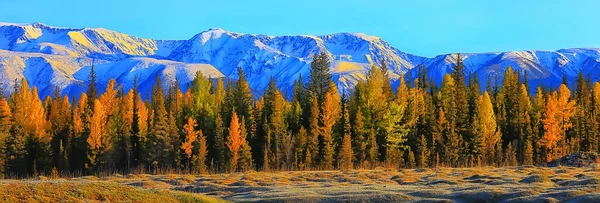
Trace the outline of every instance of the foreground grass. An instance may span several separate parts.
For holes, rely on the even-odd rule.
[[[92,202],[96,201],[119,202],[216,202],[220,200],[208,196],[216,197],[235,202],[577,202],[600,202],[600,164],[585,168],[563,167],[550,168],[527,166],[495,168],[491,167],[467,168],[411,169],[400,170],[380,169],[372,170],[326,171],[249,172],[243,173],[200,175],[183,175],[179,174],[153,175],[140,174],[116,175],[99,178],[91,176],[59,180],[0,181],[0,200],[11,202],[65,202],[75,201]]]
[[[600,168],[596,166],[584,168],[564,167],[551,168],[527,166],[495,168],[491,167],[463,168],[413,169],[397,170],[382,169],[374,170],[324,171],[255,172],[205,175],[198,176],[170,174],[166,175],[135,175],[108,177],[103,180],[145,188],[167,189],[215,196],[235,202],[600,202]]]
[[[197,194],[175,191],[156,189],[144,189],[112,182],[100,181],[76,180],[7,180],[5,181],[0,181],[0,199],[3,202],[224,202],[221,200]]]

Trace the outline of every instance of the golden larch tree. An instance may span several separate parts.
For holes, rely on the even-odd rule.
[[[100,96],[99,101],[102,105],[103,106],[104,114],[108,117],[110,117],[117,108],[118,106],[118,100],[117,95],[119,86],[118,88],[116,85],[116,80],[112,79],[110,79],[106,88],[106,91]]]
[[[331,83],[329,90],[326,94],[323,101],[323,105],[321,107],[319,119],[320,127],[320,139],[319,153],[320,167],[323,169],[332,169],[333,165],[334,154],[333,137],[333,127],[335,123],[338,119],[340,107],[340,98],[337,89],[333,83]]]
[[[196,120],[192,118],[187,118],[187,122],[184,126],[185,141],[182,143],[181,148],[184,152],[186,154],[187,160],[187,165],[186,167],[190,168],[190,162],[193,152],[193,144],[196,140],[198,135],[199,135],[199,132],[194,129],[198,126],[197,125]]]
[[[484,156],[484,159],[491,157],[494,152],[494,146],[499,142],[501,138],[500,133],[497,127],[496,118],[494,112],[493,106],[489,95],[486,90],[480,100],[479,122],[481,126],[480,129],[481,129],[482,137],[481,142],[482,152]]]
[[[105,112],[106,112],[102,104],[98,100],[94,103],[93,114],[90,121],[90,130],[89,135],[86,140],[88,147],[88,163],[86,163],[86,168],[91,169],[98,165],[101,157],[111,146],[110,139],[106,134],[106,124],[107,120]]]
[[[232,111],[232,116],[230,126],[228,130],[229,134],[227,138],[227,142],[226,144],[228,148],[231,155],[230,165],[231,169],[229,170],[234,171],[237,169],[237,165],[239,157],[239,152],[240,148],[244,141],[244,137],[241,134],[240,124],[239,119],[237,115],[233,109]]]
[[[6,162],[8,157],[6,155],[7,149],[6,151],[7,145],[7,139],[9,135],[10,128],[12,127],[12,117],[9,105],[5,98],[1,98],[0,101],[0,179],[4,177]]]
[[[545,132],[540,142],[547,149],[547,161],[550,161],[559,156],[563,155],[565,146],[559,146],[560,142],[562,142],[566,135],[567,130],[572,127],[571,118],[575,112],[575,102],[570,99],[571,94],[570,91],[566,85],[562,84],[559,88],[557,93],[556,91],[551,94],[547,100],[544,119],[542,121]]]

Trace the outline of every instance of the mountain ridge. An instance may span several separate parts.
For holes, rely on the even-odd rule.
[[[0,22],[0,70],[5,74],[0,78],[3,88],[10,90],[9,83],[20,77],[36,81],[33,85],[39,85],[38,89],[42,90],[41,96],[48,95],[55,86],[63,89],[63,93],[73,96],[82,92],[81,86],[87,82],[81,71],[93,63],[100,67],[110,67],[112,72],[128,71],[121,80],[125,87],[132,87],[131,78],[138,76],[150,79],[160,74],[162,79],[169,81],[174,76],[157,70],[178,70],[184,82],[198,69],[212,77],[237,78],[237,68],[241,67],[245,73],[252,89],[258,93],[262,92],[272,77],[278,82],[278,86],[284,91],[290,92],[293,81],[300,75],[308,76],[312,54],[325,52],[331,62],[331,71],[337,85],[347,90],[352,88],[357,82],[366,78],[366,74],[373,64],[378,64],[384,58],[389,68],[390,81],[396,82],[400,76],[407,73],[413,76],[417,75],[417,66],[424,65],[428,70],[428,76],[439,84],[444,74],[450,72],[456,60],[456,54],[443,54],[433,57],[424,57],[404,52],[391,45],[381,38],[361,33],[352,33],[348,32],[320,35],[290,35],[274,36],[259,34],[247,34],[228,31],[221,28],[211,28],[195,35],[188,39],[174,40],[165,40],[144,38],[101,28],[68,28],[51,26],[41,23],[21,24]],[[500,77],[509,65],[518,71],[527,72],[532,84],[546,84],[551,86],[559,83],[563,74],[570,78],[575,77],[579,71],[592,75],[595,81],[600,73],[600,48],[570,48],[551,51],[529,50],[501,52],[469,53],[462,54],[466,70],[479,76],[483,85],[489,76]],[[25,63],[35,57],[38,63]],[[134,71],[132,66],[145,66]],[[44,77],[47,73],[51,79],[37,79]],[[101,82],[109,78],[100,78]],[[144,90],[149,87],[139,87]]]

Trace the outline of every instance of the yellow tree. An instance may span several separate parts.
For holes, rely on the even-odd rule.
[[[50,103],[49,113],[48,119],[48,123],[51,127],[50,130],[52,138],[51,144],[53,155],[53,165],[56,166],[57,170],[60,171],[68,170],[67,157],[68,156],[64,146],[60,146],[71,142],[68,140],[69,126],[71,122],[71,105],[67,96],[61,98],[58,89],[55,93],[54,99]]]
[[[87,159],[86,154],[86,150],[87,146],[85,138],[83,135],[85,128],[84,119],[85,121],[85,110],[87,107],[87,95],[83,92],[79,97],[79,101],[73,105],[72,116],[72,121],[70,126],[70,130],[69,139],[71,140],[70,159],[70,165],[71,169],[78,170],[82,170]]]
[[[208,152],[208,150],[206,142],[206,136],[203,136],[202,131],[198,131],[198,150],[197,154],[193,157],[193,161],[194,165],[196,171],[200,173],[205,173],[207,170],[206,159]]]
[[[5,98],[1,98],[0,101],[0,179],[3,178],[5,170],[4,170],[6,163],[6,150],[7,146],[6,145],[9,134],[10,129],[12,126],[12,116],[9,105]]]
[[[229,130],[229,134],[227,138],[227,142],[226,144],[228,148],[231,155],[230,168],[231,171],[235,171],[237,169],[237,165],[239,157],[239,152],[240,148],[244,141],[244,137],[241,134],[240,124],[239,119],[237,115],[233,109],[232,112],[232,116],[230,125]]]
[[[28,134],[36,135],[37,138],[43,138],[46,133],[42,131],[44,130],[46,125],[45,116],[45,111],[42,102],[39,98],[36,87],[31,90],[26,80],[23,79],[18,93],[13,94],[13,113],[16,124],[22,126]]]
[[[111,116],[114,112],[118,105],[118,101],[117,97],[118,89],[120,87],[116,87],[116,80],[112,79],[110,79],[105,92],[100,96],[99,101],[102,104],[104,112],[107,118],[110,118]]]
[[[120,113],[126,123],[130,126],[132,125],[133,121],[133,114],[134,110],[133,103],[134,95],[133,90],[129,90],[125,95],[123,95],[121,99],[123,100],[123,105]]]
[[[143,101],[140,95],[139,95],[133,99],[137,100],[134,107],[135,109],[136,107],[137,114],[133,116],[138,116],[139,134],[141,138],[142,142],[145,141],[146,137],[145,135],[148,133],[149,129],[148,125],[150,117],[150,110]]]
[[[196,120],[192,118],[188,118],[186,123],[183,128],[184,128],[185,138],[185,142],[183,142],[181,148],[184,152],[186,154],[187,160],[187,167],[189,170],[190,164],[190,160],[192,156],[193,152],[193,144],[196,140],[200,132],[195,130],[197,126]]]
[[[93,169],[99,164],[107,160],[101,160],[103,155],[111,148],[111,143],[110,138],[106,134],[106,122],[107,120],[104,108],[100,101],[95,101],[93,110],[94,112],[91,118],[90,123],[90,130],[89,135],[86,140],[88,147],[88,163],[86,163],[86,169]]]
[[[499,142],[501,137],[500,132],[497,126],[496,119],[494,112],[492,103],[489,95],[487,91],[482,95],[480,100],[480,104],[479,119],[481,127],[480,127],[482,135],[481,143],[482,151],[484,156],[484,160],[490,160],[491,156],[494,152],[494,146]]]
[[[575,101],[571,99],[571,93],[569,89],[565,84],[561,84],[558,90],[558,96],[556,102],[557,107],[558,111],[558,119],[560,123],[561,138],[566,138],[566,134],[569,129],[573,126],[571,119],[576,111]],[[561,146],[564,148],[565,146]],[[565,152],[563,149],[563,153]]]
[[[320,141],[319,145],[320,159],[320,165],[322,169],[332,169],[333,165],[334,148],[333,143],[333,127],[339,115],[340,105],[340,98],[337,89],[333,83],[330,83],[330,87],[325,96],[321,108],[319,119],[320,121]]]
[[[573,115],[575,111],[575,105],[574,101],[570,100],[570,91],[563,83],[559,88],[558,95],[556,91],[551,94],[547,100],[545,112],[545,117],[542,121],[545,132],[541,140],[541,144],[545,147],[548,152],[547,155],[547,161],[551,161],[557,156],[562,155],[564,146],[559,146],[560,142],[563,142],[566,135],[566,131],[572,126],[570,119]]]
[[[405,118],[407,108],[406,103],[402,103],[397,100],[389,102],[389,114],[386,114],[385,120],[388,122],[385,126],[386,135],[386,160],[387,164],[391,166],[398,167],[403,163],[402,158],[403,150],[406,148],[405,143],[407,140],[407,136],[410,131],[409,126],[414,122],[408,121],[406,117]]]
[[[245,119],[243,116],[240,121],[240,136],[241,136],[240,140],[241,144],[239,149],[238,162],[238,169],[243,172],[244,171],[250,170],[253,166],[252,159],[251,148],[248,143],[246,139],[247,132],[245,127],[243,124],[245,123]]]
[[[34,167],[30,167],[34,172],[38,169],[49,169],[50,163],[50,147],[51,136],[47,133],[46,116],[45,110],[41,100],[39,99],[37,87],[30,88],[26,80],[22,78],[21,85],[11,99],[12,101],[12,111],[15,125],[22,129],[24,134],[28,136],[29,146],[28,153],[29,159],[34,161],[27,163],[31,166],[36,166]]]
[[[558,119],[558,111],[556,103],[556,99],[557,95],[554,91],[547,99],[544,115],[544,119],[542,121],[544,128],[544,134],[540,142],[544,147],[547,151],[547,156],[546,161],[551,161],[553,158],[554,152],[553,152],[558,142],[561,138],[560,123]]]
[[[348,101],[345,97],[342,100],[342,105],[341,110],[338,130],[339,130],[338,134],[340,134],[341,138],[339,149],[338,158],[338,165],[340,169],[346,169],[344,170],[352,169],[353,165],[353,159],[354,155],[352,149],[352,145],[351,130],[349,114]]]

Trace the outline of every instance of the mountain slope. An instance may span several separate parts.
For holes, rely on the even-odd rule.
[[[91,63],[96,64],[102,86],[111,78],[115,78],[127,88],[131,87],[135,76],[139,79],[140,91],[148,91],[157,73],[169,83],[178,79],[184,87],[197,70],[212,77],[227,77],[237,80],[237,67],[242,68],[246,74],[253,92],[260,94],[268,84],[269,79],[273,77],[285,93],[291,93],[292,82],[303,74],[307,80],[313,53],[325,52],[331,61],[331,71],[340,90],[350,90],[357,82],[366,78],[366,74],[373,64],[378,64],[384,58],[389,68],[390,79],[394,82],[403,74],[407,73],[413,77],[417,75],[416,67],[421,65],[427,67],[430,78],[439,84],[444,75],[451,71],[456,61],[456,54],[446,54],[430,58],[413,55],[398,50],[380,38],[360,33],[343,33],[315,36],[309,35],[273,36],[237,33],[215,28],[199,33],[186,40],[157,40],[137,37],[100,28],[85,28],[79,29],[54,27],[38,23],[26,24],[0,23],[0,84],[10,92],[14,79],[26,78],[40,89],[42,96],[48,95],[56,87],[64,88],[63,93],[78,94],[84,90]],[[527,72],[531,83],[538,84],[554,85],[559,83],[563,74],[570,78],[575,77],[579,71],[590,75],[593,80],[599,80],[600,68],[600,49],[590,48],[586,49],[563,49],[555,51],[520,51],[489,53],[468,53],[463,55],[466,70],[477,75],[483,85],[489,79],[498,76],[500,80],[505,69],[510,66],[518,71]]]
[[[494,80],[497,76],[500,82],[506,68],[510,66],[515,70],[521,72],[526,72],[530,83],[534,85],[540,85],[557,86],[561,81],[564,74],[568,79],[572,79],[576,77],[580,71],[585,75],[596,81],[600,80],[600,49],[587,48],[585,49],[563,49],[555,51],[517,51],[493,53],[482,53],[476,54],[470,53],[461,55],[466,69],[470,73],[475,73],[480,80],[481,84],[485,84],[488,78]],[[426,61],[423,65],[428,68],[429,75],[438,85],[441,81],[444,74],[450,73],[456,61],[457,54],[447,55],[441,55]],[[417,69],[410,70],[410,75],[417,76]]]
[[[98,85],[100,89],[104,89],[110,79],[115,79],[117,83],[122,85],[125,90],[133,88],[134,77],[138,81],[138,90],[144,93],[150,92],[157,76],[160,76],[165,86],[162,88],[167,89],[169,84],[173,84],[177,81],[184,91],[187,89],[187,85],[193,80],[197,72],[198,72],[210,78],[220,78],[224,75],[212,66],[207,64],[189,64],[165,60],[160,60],[151,58],[135,57],[115,62],[100,64],[95,66],[94,69],[98,78]],[[85,66],[72,75],[78,81],[67,87],[70,94],[80,94],[86,87],[89,74],[91,70],[91,66]]]
[[[131,36],[121,33],[101,28],[88,28],[78,29],[54,27],[39,23],[29,24],[18,24],[0,23],[0,49],[23,52],[33,52],[50,54],[55,55],[64,55],[76,57],[88,57],[115,60],[126,58],[130,56],[165,56],[169,54],[171,49],[177,46],[179,42],[175,41],[163,40],[159,41]]]
[[[300,35],[296,36],[273,36],[244,34],[229,32],[218,28],[206,31],[196,35],[183,43],[171,53],[168,58],[177,61],[197,63],[207,63],[216,67],[225,75],[232,78],[237,78],[237,67],[242,67],[247,76],[252,88],[262,91],[267,85],[270,77],[274,77],[284,90],[289,90],[293,81],[301,74],[308,75],[312,55],[321,52],[325,52],[332,62],[333,74],[342,81],[356,81],[350,75],[362,78],[373,62],[378,63],[383,59],[387,61],[393,78],[397,78],[401,74],[413,68],[416,63],[423,62],[426,58],[416,56],[404,53],[394,48],[386,42],[377,37],[373,37],[358,33],[345,33],[317,36]],[[362,68],[345,70],[343,74],[336,71],[340,65],[349,63]],[[338,80],[338,84],[350,88],[357,83],[345,83]]]

